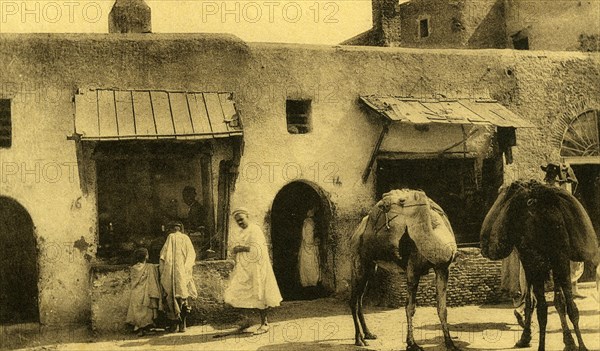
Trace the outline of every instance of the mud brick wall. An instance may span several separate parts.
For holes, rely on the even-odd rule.
[[[498,302],[501,300],[500,279],[501,261],[492,261],[481,256],[479,248],[461,248],[456,260],[450,268],[447,296],[447,302],[448,306],[478,305]],[[401,269],[395,271],[379,269],[375,279],[368,289],[366,303],[372,305],[395,308],[405,306],[407,296],[406,275]],[[423,306],[436,306],[436,298],[435,275],[432,269],[429,274],[421,278],[417,295],[417,304]]]
[[[94,332],[100,333],[128,332],[131,328],[125,323],[130,299],[129,276],[129,266],[123,265],[97,265],[92,268],[90,285],[91,303],[91,327]],[[236,320],[239,316],[239,312],[225,305],[223,301],[223,293],[230,274],[234,265],[232,261],[206,261],[196,263],[193,274],[194,279],[198,293],[198,298],[191,301],[192,313],[189,317],[189,324],[194,325],[210,323],[224,323]]]
[[[239,312],[227,305],[223,301],[223,295],[229,280],[229,276],[234,267],[234,261],[206,261],[196,263],[193,274],[198,293],[198,297],[191,301],[192,313],[189,317],[189,324],[196,325],[209,323],[224,323],[234,321],[239,317]]]
[[[504,184],[523,178],[541,179],[540,165],[560,158],[560,148],[565,127],[584,111],[600,109],[600,55],[569,52],[497,50],[421,50],[417,49],[260,43],[245,43],[236,37],[211,34],[177,34],[159,33],[142,35],[2,33],[0,40],[0,72],[6,85],[5,98],[10,98],[14,132],[12,148],[2,150],[2,163],[16,167],[13,173],[5,173],[0,188],[3,197],[10,197],[27,209],[34,226],[39,271],[38,296],[40,324],[54,327],[88,323],[93,303],[95,319],[106,304],[123,302],[101,294],[113,294],[125,277],[112,277],[117,272],[107,272],[104,278],[90,277],[90,267],[98,248],[97,172],[90,148],[79,149],[66,135],[73,135],[73,100],[75,90],[99,87],[184,91],[232,91],[244,123],[244,150],[230,207],[252,204],[253,217],[269,237],[272,202],[281,189],[292,180],[310,182],[325,193],[333,211],[327,261],[326,283],[338,294],[347,294],[350,281],[349,239],[365,210],[375,203],[376,181],[375,171],[364,184],[361,178],[381,130],[381,120],[364,109],[358,101],[358,96],[372,94],[406,96],[414,92],[420,94],[442,94],[450,98],[490,96],[536,127],[517,129],[518,146],[513,147],[514,164],[504,165]],[[285,102],[287,98],[311,100],[313,132],[300,136],[287,133],[285,122]],[[556,21],[535,22],[530,34],[530,48],[542,47],[538,26],[550,27],[547,44],[556,42]],[[555,16],[572,35],[576,51],[579,47],[579,35],[594,35],[580,29],[589,23],[574,23],[571,16]],[[543,2],[543,7],[554,13],[556,6],[578,7],[577,13],[589,12],[595,4],[560,2]],[[425,132],[420,143],[409,147],[433,147],[433,143],[445,144]],[[529,14],[539,9],[517,1],[511,8]],[[300,170],[297,178],[283,172],[289,164]],[[57,167],[62,175],[55,179],[45,173],[48,165],[51,174]],[[384,302],[401,300],[392,296],[399,288],[389,293]],[[484,271],[493,274],[492,263],[484,262]],[[450,303],[457,285],[451,280]],[[90,292],[90,279],[99,285]],[[518,23],[506,29],[523,27]],[[108,321],[117,318],[107,313]]]
[[[92,268],[90,285],[91,305],[91,326],[93,331],[102,333],[103,332],[126,331],[126,326],[125,322],[129,303],[130,290],[129,285],[130,281],[129,276],[129,267],[125,265],[99,265]]]

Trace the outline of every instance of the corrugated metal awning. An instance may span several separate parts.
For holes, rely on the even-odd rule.
[[[75,135],[82,140],[132,140],[165,139],[192,140],[242,136],[242,129],[233,99],[233,94],[225,92],[188,92],[153,90],[133,90],[92,89],[81,91],[75,95]]]
[[[532,123],[524,120],[494,100],[446,99],[448,100],[418,99],[376,95],[360,96],[361,101],[376,112],[390,121],[420,124],[440,123],[453,124],[481,124],[494,125],[500,127],[535,127]]]

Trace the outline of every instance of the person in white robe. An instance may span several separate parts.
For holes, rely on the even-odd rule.
[[[532,288],[528,285],[523,267],[519,258],[517,250],[513,249],[512,253],[502,261],[501,276],[501,289],[508,292],[512,299],[514,307],[514,314],[519,325],[524,328],[525,324],[525,310],[527,290]],[[530,296],[532,302],[532,306],[534,306],[538,303],[535,297],[532,293]]]
[[[302,238],[300,250],[298,257],[298,263],[300,283],[303,287],[312,287],[317,285],[320,280],[320,268],[319,245],[319,239],[315,237],[315,222],[314,218],[315,210],[310,208],[303,223],[302,230]]]
[[[253,333],[258,335],[268,332],[269,328],[267,312],[269,308],[279,306],[282,299],[270,260],[269,250],[264,233],[258,225],[250,222],[248,209],[238,207],[232,214],[236,222],[241,229],[237,237],[232,241],[233,247],[231,251],[235,261],[235,266],[231,276],[229,285],[224,294],[224,301],[235,308],[250,309],[258,309],[261,320],[261,326]],[[248,317],[237,331],[243,332],[251,326]]]
[[[167,227],[169,234],[160,254],[160,279],[161,285],[166,295],[166,304],[167,317],[171,320],[175,322],[173,328],[178,324],[180,333],[186,331],[186,318],[190,311],[190,307],[188,298],[197,298],[197,292],[192,273],[196,258],[196,254],[192,243],[188,235],[182,233],[183,225],[178,222],[172,222]]]

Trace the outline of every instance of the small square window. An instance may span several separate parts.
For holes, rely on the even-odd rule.
[[[311,112],[311,100],[286,100],[286,111],[287,129],[290,134],[305,134],[310,132],[311,130],[310,116]]]
[[[0,99],[0,148],[10,148],[12,144],[12,132],[11,109],[11,99]]]
[[[419,20],[419,38],[424,38],[428,37],[430,33],[429,28],[429,20],[428,18],[424,18]]]

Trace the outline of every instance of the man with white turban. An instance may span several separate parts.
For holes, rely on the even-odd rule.
[[[237,208],[232,214],[236,222],[241,229],[237,237],[233,242],[232,253],[236,262],[235,267],[231,275],[230,283],[224,294],[224,301],[236,308],[251,309],[258,309],[261,319],[261,326],[253,333],[258,335],[268,332],[269,328],[267,314],[268,308],[279,306],[282,299],[270,260],[269,250],[264,233],[257,224],[249,222],[249,211],[244,208]],[[243,331],[251,326],[247,317],[238,330]]]

